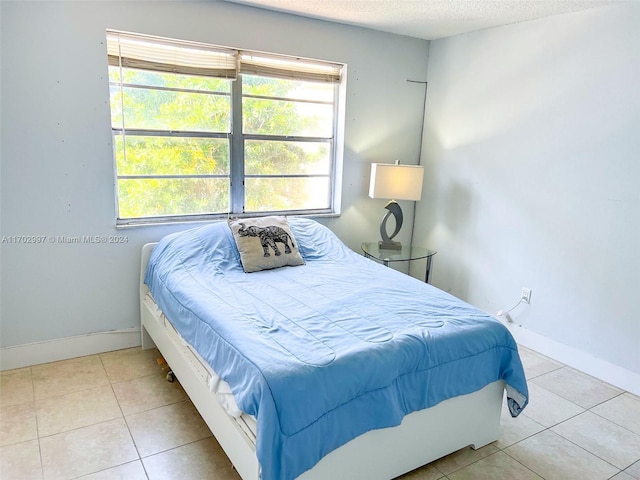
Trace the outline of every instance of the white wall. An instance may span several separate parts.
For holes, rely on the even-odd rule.
[[[640,253],[640,3],[630,2],[442,39],[430,43],[427,109],[422,157],[426,170],[424,194],[417,206],[415,242],[437,249],[432,283],[491,313],[511,307],[520,297],[522,286],[533,289],[532,304],[518,307],[512,314],[518,332],[541,350],[591,373],[603,373],[605,365],[627,377],[618,383],[640,387],[640,295],[638,276]]]
[[[404,79],[425,80],[428,42],[420,40],[218,2],[19,2],[1,1],[1,123],[1,235],[126,235],[129,243],[115,245],[1,244],[1,346],[10,347],[98,332],[131,328],[139,325],[137,295],[140,246],[181,227],[145,227],[117,231],[114,226],[114,198],[105,33],[108,28],[348,63],[342,217],[323,220],[350,246],[357,250],[362,241],[375,238],[385,202],[366,197],[371,161],[418,163],[424,86],[408,83]]]

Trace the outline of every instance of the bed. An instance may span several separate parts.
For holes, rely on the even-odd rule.
[[[498,439],[502,401],[506,401],[512,416],[517,416],[528,402],[528,391],[516,344],[507,329],[492,317],[434,287],[367,259],[350,250],[327,228],[310,219],[290,218],[287,224],[293,246],[304,260],[301,265],[245,273],[235,234],[225,221],[166,236],[157,244],[144,245],[142,254],[140,296],[143,348],[157,346],[243,480],[391,479],[468,445],[478,448]],[[274,248],[254,235],[266,252]]]

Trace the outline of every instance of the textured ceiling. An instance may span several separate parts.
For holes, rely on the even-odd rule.
[[[225,0],[230,2],[347,24],[430,40],[492,27],[509,24],[616,3],[622,3],[626,0]]]

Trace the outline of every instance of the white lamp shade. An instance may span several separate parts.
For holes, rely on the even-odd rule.
[[[421,199],[424,170],[423,166],[409,165],[371,163],[371,175],[369,193],[370,198],[377,198],[399,200],[410,200],[417,201]]]

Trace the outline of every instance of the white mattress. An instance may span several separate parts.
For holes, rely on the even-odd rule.
[[[183,339],[157,305],[150,294],[151,293],[147,293],[144,299],[145,304],[152,310],[174,341],[184,347],[190,354],[189,360],[194,370],[208,387],[228,414],[235,419],[237,423],[244,432],[255,445],[257,423],[255,417],[242,412],[238,407],[230,387],[210,366],[196,351],[190,344]]]

